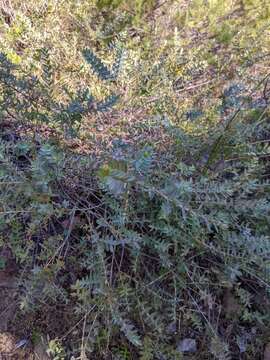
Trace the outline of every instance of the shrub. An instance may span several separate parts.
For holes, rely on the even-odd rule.
[[[118,97],[108,94],[116,84],[123,57],[122,49],[115,48],[117,60],[110,66],[89,48],[81,53],[99,81],[106,81],[108,91],[82,86],[55,84],[57,69],[46,47],[36,54],[40,68],[28,72],[21,63],[16,65],[3,53],[0,58],[0,113],[1,117],[0,170],[0,246],[11,250],[18,267],[17,299],[20,306],[10,327],[21,335],[34,338],[44,333],[50,336],[49,351],[54,358],[139,359],[180,359],[193,354],[182,345],[192,343],[200,359],[220,359],[239,358],[243,353],[250,358],[257,358],[267,340],[269,324],[269,218],[269,75],[245,81],[244,76],[220,85],[218,101],[200,102],[213,88],[203,87],[200,96],[185,97],[180,107],[178,96],[192,80],[202,77],[218,60],[213,52],[209,63],[203,43],[194,53],[194,46],[181,47],[175,30],[174,47],[166,46],[153,49],[155,39],[142,35],[144,51],[135,52],[133,43],[129,43],[130,53],[120,85],[129,79],[130,94],[125,94],[129,113],[139,107],[144,119],[150,118],[149,123],[133,123],[129,139],[117,135],[106,152],[99,156],[73,153],[65,142],[35,137],[39,130],[37,124],[48,124],[67,135],[79,136],[84,117],[111,109]],[[200,19],[210,21],[212,46],[216,41],[234,54],[230,42],[239,35],[228,22],[216,29],[213,20],[229,14],[226,5],[213,2],[207,20],[202,14],[208,5],[198,0],[190,5],[181,21],[187,30],[200,28]],[[116,22],[123,5],[122,1],[97,1],[96,5]],[[132,32],[137,32],[147,2],[138,1]],[[226,77],[228,68],[221,70],[217,65],[215,74]],[[31,130],[25,134],[17,124],[25,126]],[[0,257],[1,270],[7,265]],[[146,128],[150,133],[150,139],[142,131]],[[97,101],[96,92],[105,96]],[[245,1],[244,11],[251,11]],[[153,53],[157,56],[153,65]],[[108,39],[115,35],[113,30]]]

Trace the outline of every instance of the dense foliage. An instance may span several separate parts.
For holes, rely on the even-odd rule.
[[[16,262],[17,291],[16,295],[17,311],[9,326],[11,331],[27,339],[34,346],[41,336],[48,336],[48,351],[52,359],[139,359],[143,360],[196,359],[262,359],[269,340],[270,311],[270,200],[269,163],[270,115],[269,30],[270,6],[261,0],[225,1],[134,1],[39,1],[2,6],[0,75],[0,248],[10,250]],[[5,272],[6,258],[0,254],[0,267]]]

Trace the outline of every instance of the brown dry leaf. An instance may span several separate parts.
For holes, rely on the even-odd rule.
[[[268,343],[265,347],[263,360],[270,360],[270,343]]]
[[[11,353],[15,348],[16,343],[15,336],[14,338],[11,334],[5,333],[0,333],[0,354],[7,353]]]
[[[18,348],[17,344],[17,340],[12,334],[5,332],[4,333],[0,333],[0,360],[28,360],[32,359],[31,354],[30,352],[20,348]]]

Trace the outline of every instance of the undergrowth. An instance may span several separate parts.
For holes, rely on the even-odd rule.
[[[59,69],[60,45],[57,33],[50,41],[58,46],[31,47],[25,44],[25,51],[17,59],[11,52],[10,45],[22,47],[21,41],[41,40],[26,19],[27,10],[17,5],[17,14],[9,10],[9,27],[1,41],[9,42],[9,46],[0,58],[0,247],[11,251],[17,265],[17,313],[10,325],[10,330],[34,343],[45,334],[49,338],[48,351],[52,359],[139,359],[143,360],[196,359],[260,359],[269,340],[270,231],[269,134],[269,74],[264,59],[258,71],[253,66],[259,51],[266,56],[268,40],[260,36],[253,52],[250,45],[257,28],[261,31],[269,19],[269,15],[255,12],[257,1],[242,1],[233,11],[227,3],[211,2],[205,17],[205,2],[195,1],[184,7],[181,14],[173,7],[180,3],[173,0],[167,14],[172,26],[176,20],[179,26],[161,34],[160,46],[155,47],[158,38],[146,34],[150,27],[160,31],[164,23],[159,2],[138,0],[133,11],[129,1],[92,1],[88,8],[70,3],[61,5],[51,2],[34,10],[34,4],[29,2],[32,20],[39,15],[51,25],[55,20],[59,25],[57,14],[62,11],[66,15],[62,26],[72,25],[82,44],[85,34],[75,26],[87,26],[91,46],[76,47],[73,73],[66,63]],[[69,140],[94,141],[97,135],[85,133],[90,121],[115,121],[116,112],[127,127],[112,134],[100,153],[74,152]],[[203,39],[196,51],[192,33],[200,36],[202,26],[207,26],[207,49]],[[257,15],[243,30],[243,38],[237,28],[245,22],[246,13]],[[95,18],[88,24],[83,10],[94,11]],[[239,55],[240,48],[233,47],[233,38],[246,50]],[[178,43],[180,27],[182,31],[183,47]],[[63,81],[68,74],[75,74],[76,79]],[[130,124],[132,113],[141,120]],[[63,32],[64,44],[72,32]],[[0,258],[1,268],[5,269],[5,259]],[[78,52],[83,66],[78,68]],[[222,64],[216,54],[224,54]],[[138,50],[138,39],[143,41]],[[215,25],[217,18],[223,21]]]

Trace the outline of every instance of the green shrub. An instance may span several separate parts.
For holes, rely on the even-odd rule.
[[[108,351],[119,354],[130,353],[137,358],[182,358],[177,349],[177,339],[191,335],[196,339],[203,358],[209,358],[209,354],[230,354],[231,348],[222,339],[216,321],[224,321],[231,310],[225,306],[223,298],[228,290],[239,308],[231,334],[235,341],[239,331],[248,332],[251,326],[256,326],[258,337],[270,323],[264,305],[255,299],[258,292],[268,297],[269,269],[269,184],[264,177],[266,163],[259,158],[263,151],[258,134],[269,131],[262,121],[268,119],[267,112],[247,125],[247,117],[243,112],[238,123],[226,128],[223,137],[223,148],[230,147],[230,152],[224,154],[221,148],[215,151],[215,163],[187,163],[188,155],[203,151],[204,145],[190,135],[184,138],[185,156],[174,159],[175,169],[166,173],[167,164],[153,148],[135,149],[123,141],[115,141],[111,154],[104,164],[97,167],[94,161],[84,156],[73,155],[48,144],[39,147],[16,140],[16,144],[2,141],[1,168],[1,234],[7,234],[0,242],[10,247],[22,269],[20,280],[21,312],[43,314],[37,325],[55,337],[65,338],[71,346],[69,357],[83,350],[87,355],[105,358]],[[214,166],[219,156],[229,163],[221,169]],[[203,335],[210,341],[206,348],[200,341]],[[177,139],[179,135],[175,128],[168,128]],[[70,313],[68,324],[62,317],[66,312]],[[204,166],[208,167],[204,176],[198,172]],[[28,160],[19,166],[23,155]],[[84,318],[84,327],[76,326]],[[81,335],[84,339],[83,346],[78,340]],[[57,324],[50,320],[51,311]],[[55,314],[54,306],[62,306]],[[231,153],[239,159],[230,160]],[[70,333],[67,327],[77,329]]]
[[[50,337],[49,352],[54,358],[133,359],[172,359],[193,358],[192,354],[183,350],[182,340],[193,340],[197,344],[194,357],[224,359],[245,357],[255,359],[261,355],[269,334],[269,232],[270,228],[269,157],[269,75],[245,79],[245,60],[255,60],[247,45],[250,28],[243,28],[247,37],[240,38],[229,21],[217,28],[214,21],[229,14],[228,3],[194,1],[181,19],[188,31],[200,28],[202,19],[210,23],[208,48],[201,42],[196,52],[189,37],[186,46],[180,44],[176,28],[173,41],[154,48],[156,39],[146,35],[140,28],[144,13],[147,17],[156,4],[138,0],[133,21],[124,23],[135,37],[141,32],[142,46],[136,49],[136,40],[127,44],[130,50],[123,74],[118,74],[123,58],[122,49],[117,47],[101,61],[102,45],[98,42],[104,34],[95,34],[101,52],[86,49],[81,53],[93,72],[91,80],[104,81],[108,89],[87,86],[78,73],[78,82],[55,83],[59,71],[55,58],[47,48],[38,51],[31,71],[22,62],[16,65],[3,53],[0,58],[0,127],[1,131],[0,156],[0,246],[11,250],[18,266],[17,313],[9,327],[22,335],[46,334]],[[143,121],[133,123],[127,138],[116,135],[105,151],[97,155],[72,152],[65,142],[39,136],[37,124],[46,124],[78,139],[84,118],[112,108],[118,98],[110,93],[120,76],[119,85],[127,107],[120,114],[123,118],[137,109],[143,113]],[[218,82],[219,96],[211,98],[213,87],[189,83],[207,74],[214,67],[214,76],[228,79],[226,60],[217,57],[212,47],[225,45],[233,60],[237,52],[230,43],[236,39],[240,40],[247,51],[239,63],[239,78],[224,83]],[[90,18],[99,30],[107,16],[116,20],[125,3],[121,1],[95,1],[103,21]],[[244,1],[244,10],[249,13],[256,10]],[[191,96],[179,97],[191,85]],[[83,17],[84,8],[78,7],[76,15]],[[4,269],[7,263],[0,257],[0,267]],[[22,125],[31,131],[25,134],[18,125]],[[114,29],[109,35],[109,42],[116,34]],[[265,44],[260,37],[257,50]],[[97,100],[96,93],[102,96],[103,100]],[[201,93],[193,95],[194,87]],[[51,10],[45,8],[46,18]]]

